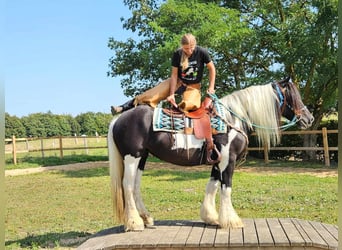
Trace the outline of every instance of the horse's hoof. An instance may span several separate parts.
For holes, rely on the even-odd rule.
[[[140,224],[139,226],[131,227],[125,227],[125,232],[142,231],[145,229],[144,225],[141,226]]]
[[[229,228],[232,229],[239,229],[244,227],[244,225],[242,221],[241,220],[238,220],[234,221],[230,221],[227,223],[220,223],[219,226],[220,228],[225,229]]]
[[[126,232],[133,231],[143,231],[145,227],[143,222],[142,219],[140,223],[138,223],[134,221],[130,220],[128,221],[127,222],[125,226],[125,230]]]
[[[147,217],[143,219],[144,221],[145,226],[148,227],[152,227],[154,225],[154,221],[152,217]]]

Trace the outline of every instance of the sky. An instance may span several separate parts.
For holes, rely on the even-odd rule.
[[[5,60],[5,111],[11,115],[21,117],[40,112],[45,113],[77,115],[88,112],[97,112],[110,113],[110,106],[120,104],[130,99],[124,96],[119,78],[107,77],[109,59],[115,53],[107,47],[109,37],[122,41],[135,35],[122,28],[121,17],[127,18],[131,16],[130,10],[119,0],[7,0],[5,4],[5,48],[4,52]]]

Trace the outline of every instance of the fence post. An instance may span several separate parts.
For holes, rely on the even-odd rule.
[[[269,152],[267,144],[265,144],[264,147],[264,161],[267,165],[269,162]]]
[[[328,128],[324,127],[322,129],[323,145],[324,152],[325,166],[330,167],[330,163],[329,148],[328,142],[327,129]]]
[[[12,137],[12,150],[13,160],[13,164],[16,165],[17,163],[16,148],[16,138],[14,134]]]
[[[86,153],[87,156],[89,153],[88,149],[87,136],[84,136],[84,145]]]
[[[62,140],[62,136],[59,136],[59,144],[60,154],[60,158],[63,158],[63,149]]]
[[[41,144],[40,142],[41,146],[42,159],[43,157],[44,159],[44,150],[43,143],[44,145],[43,141],[43,137],[41,137],[40,140]]]

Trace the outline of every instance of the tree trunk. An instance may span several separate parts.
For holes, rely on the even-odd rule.
[[[316,146],[317,138],[317,134],[305,134],[304,137],[303,147],[314,147]],[[317,160],[317,152],[312,150],[307,150],[303,152],[303,160],[306,161],[313,161]]]

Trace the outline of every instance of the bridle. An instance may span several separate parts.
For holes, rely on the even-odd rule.
[[[284,112],[286,107],[290,109],[294,114],[294,119],[295,117],[297,122],[301,120],[302,118],[302,111],[308,108],[304,105],[300,108],[296,109],[288,103],[286,96],[286,90],[288,89],[281,87],[279,82],[274,84],[276,92],[278,96],[279,100],[279,107],[282,115]],[[294,83],[288,82],[289,84],[293,84]]]

